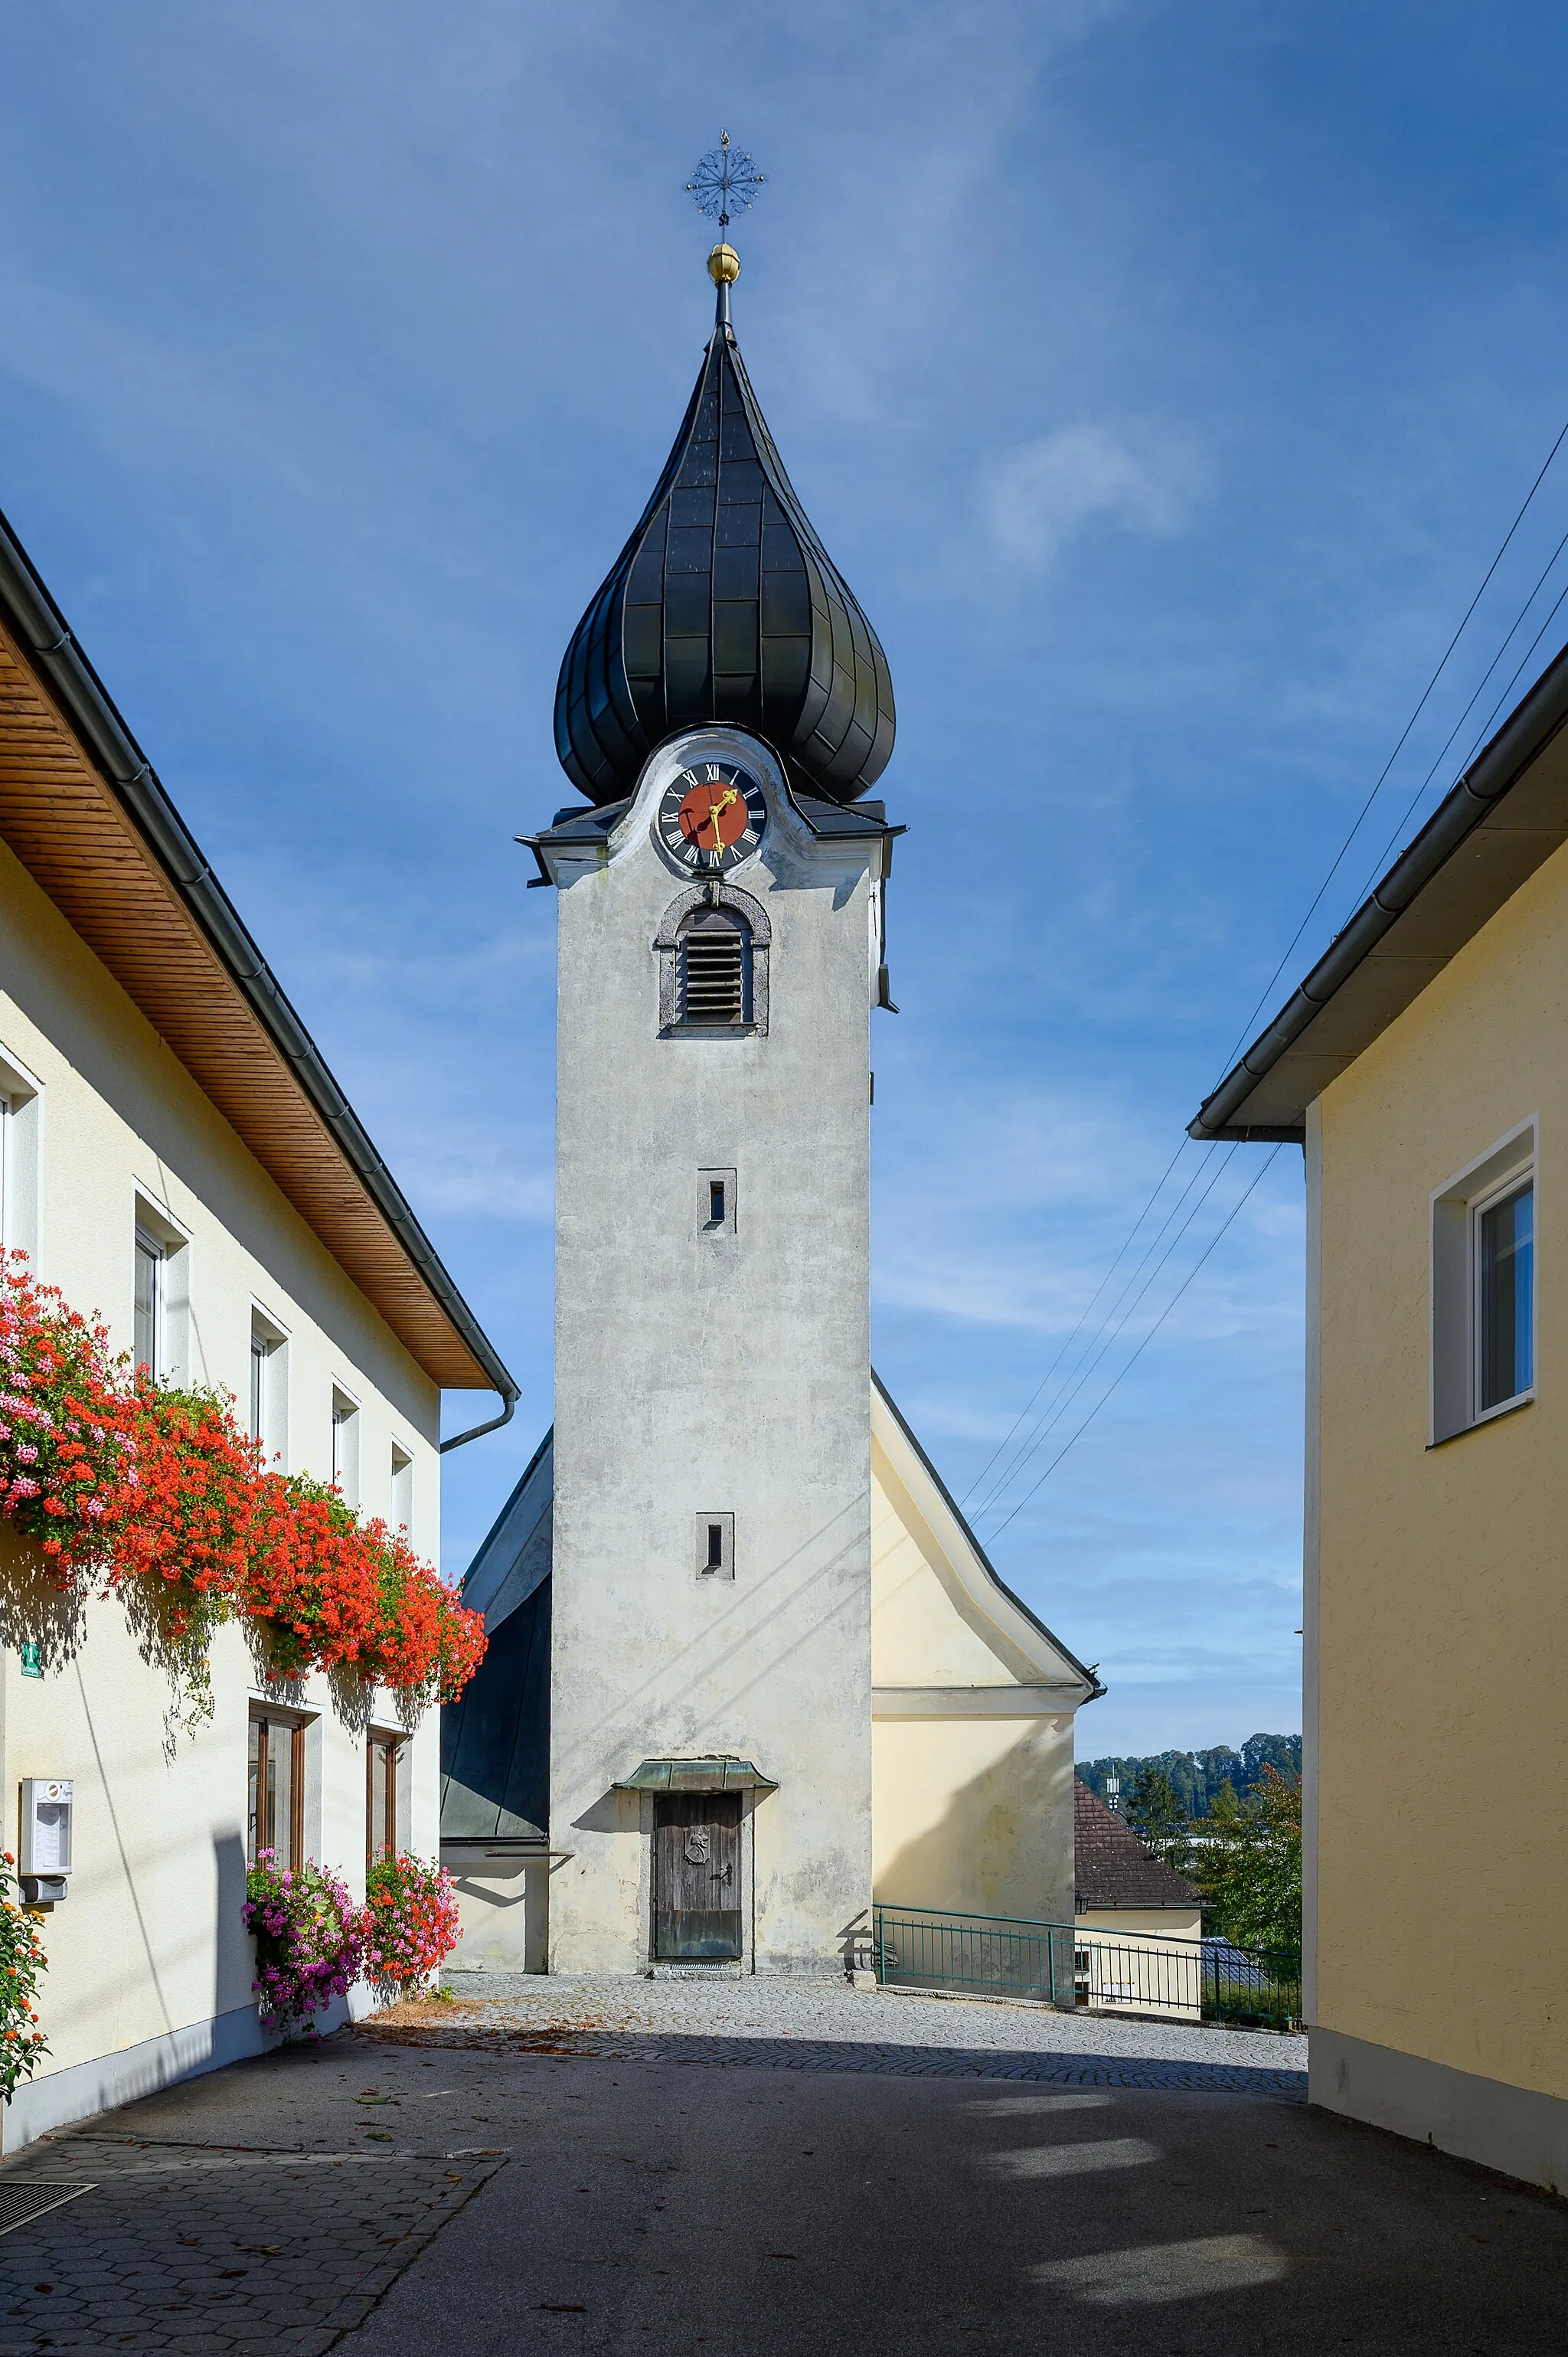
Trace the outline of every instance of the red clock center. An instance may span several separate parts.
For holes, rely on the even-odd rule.
[[[747,824],[748,815],[745,796],[738,787],[705,782],[693,787],[680,802],[679,820],[683,836],[702,850],[725,849],[737,841]]]

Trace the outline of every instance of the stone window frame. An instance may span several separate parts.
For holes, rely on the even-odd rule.
[[[710,878],[682,892],[668,907],[652,944],[659,957],[659,1035],[717,1039],[768,1034],[769,1012],[768,970],[772,927],[766,910],[757,899],[717,878]],[[751,1019],[742,1025],[697,1025],[681,1021],[679,996],[679,941],[682,925],[689,916],[704,908],[728,909],[742,919],[749,929],[751,953]]]

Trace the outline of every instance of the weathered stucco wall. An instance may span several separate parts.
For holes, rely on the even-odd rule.
[[[551,1881],[552,1969],[636,1972],[650,1952],[647,1803],[612,1789],[647,1756],[733,1753],[753,1760],[779,1787],[755,1810],[755,1961],[759,1970],[842,1971],[845,1937],[871,1900],[868,1228],[870,927],[868,847],[812,842],[789,813],[769,757],[733,731],[703,731],[700,748],[745,764],[770,791],[770,823],[761,852],[726,880],[762,903],[772,926],[768,1036],[660,1038],[655,932],[689,882],[649,839],[657,796],[693,747],[654,755],[606,866],[560,889],[552,1844],[577,1853]],[[735,1579],[699,1579],[694,1558],[699,1512],[735,1513]],[[701,1232],[697,1174],[706,1167],[736,1171],[736,1233]]]
[[[189,1381],[222,1385],[247,1402],[252,1304],[288,1335],[287,1465],[330,1478],[333,1384],[360,1404],[361,1496],[367,1512],[389,1512],[393,1440],[413,1458],[413,1541],[429,1557],[439,1553],[438,1394],[110,976],[4,847],[0,853],[0,1054],[39,1083],[38,1267],[76,1308],[102,1311],[116,1348],[130,1349],[137,1192],[188,1237]],[[43,1921],[49,1964],[41,2012],[54,2052],[5,2115],[8,2147],[46,2126],[256,2043],[250,1943],[239,1922],[245,1860],[248,1706],[257,1670],[241,1630],[222,1631],[214,1651],[214,1721],[165,1753],[168,1684],[139,1656],[118,1603],[91,1604],[73,1654],[50,1644],[35,1581],[8,1533],[0,1552],[0,1782],[7,1847],[16,1847],[22,1778],[73,1778],[76,1855],[69,1898]],[[362,1890],[365,1846],[365,1735],[340,1717],[324,1679],[310,1679],[280,1698],[308,1714],[306,1847]],[[406,1784],[405,1845],[433,1855],[438,1841],[438,1725],[432,1710],[414,1734]],[[44,1676],[23,1677],[16,1647],[44,1630]],[[376,1725],[399,1726],[391,1696],[371,1705]]]
[[[1559,850],[1320,1101],[1320,1193],[1308,1210],[1320,1239],[1320,1376],[1307,1421],[1320,1432],[1317,1560],[1308,1562],[1309,1692],[1318,1696],[1307,1730],[1316,1794],[1316,1988],[1312,2019],[1328,2034],[1558,2097],[1568,2097],[1562,1964],[1568,1951],[1568,1889],[1541,1838],[1568,1811],[1563,1693],[1568,1678],[1568,1593],[1563,1536],[1568,1526],[1568,852]],[[1429,1449],[1429,1196],[1533,1114],[1540,1114],[1536,1202],[1537,1378],[1534,1404]],[[1334,2102],[1337,2089],[1314,2071],[1314,2094]]]

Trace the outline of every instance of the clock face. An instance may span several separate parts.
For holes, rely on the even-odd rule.
[[[767,816],[765,798],[757,779],[733,762],[700,759],[679,772],[660,798],[657,820],[658,833],[667,850],[687,868],[698,874],[718,874],[734,867],[757,849],[764,832]]]

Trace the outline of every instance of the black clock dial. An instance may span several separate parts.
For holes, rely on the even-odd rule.
[[[657,819],[658,833],[667,850],[687,868],[697,874],[718,874],[736,866],[757,849],[768,819],[765,798],[757,780],[736,764],[721,760],[698,760],[679,772],[660,798]]]

